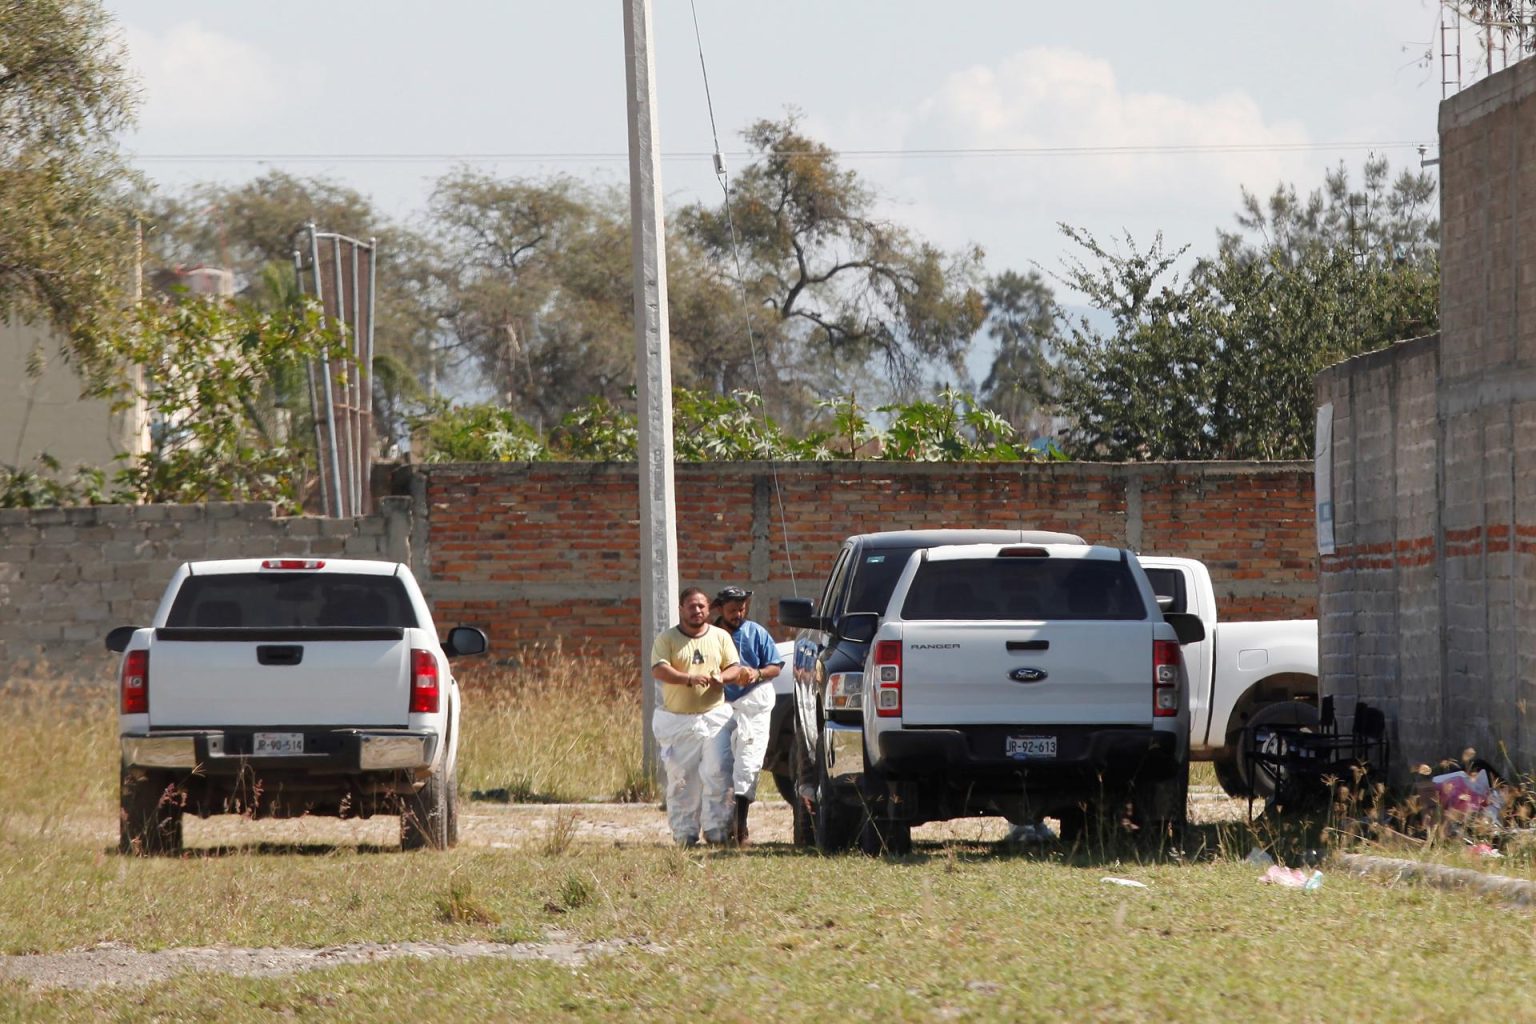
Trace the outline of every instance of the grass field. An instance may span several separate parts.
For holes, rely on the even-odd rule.
[[[1316,893],[1259,885],[1260,869],[1241,860],[1252,838],[1240,823],[1204,828],[1210,853],[1194,863],[1136,859],[1130,850],[1041,848],[1026,854],[969,838],[922,842],[909,859],[824,858],[773,842],[738,851],[683,852],[658,843],[573,841],[559,829],[509,848],[490,848],[470,833],[453,852],[408,854],[357,845],[235,845],[174,860],[121,858],[108,848],[116,813],[114,729],[110,693],[65,700],[53,684],[8,687],[0,743],[0,954],[55,953],[110,942],[145,951],[193,947],[320,947],[352,942],[525,942],[621,939],[632,944],[574,967],[532,960],[393,960],[256,979],[203,970],[147,985],[71,990],[0,980],[0,1020],[242,1021],[294,1017],[317,1020],[1112,1020],[1247,1021],[1536,1019],[1516,969],[1536,952],[1532,915],[1464,893],[1363,880],[1330,871]],[[531,799],[608,798],[633,787],[639,761],[638,699],[622,672],[571,671],[536,660],[468,683],[462,789],[506,788]],[[1456,861],[1461,851],[1445,844],[1424,854]],[[1500,868],[1530,875],[1529,860],[1514,858]],[[1106,876],[1140,880],[1145,890],[1102,881]]]

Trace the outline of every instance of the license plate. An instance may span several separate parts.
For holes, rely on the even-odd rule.
[[[1016,759],[1053,758],[1057,756],[1057,736],[1011,736],[1006,738],[1006,756]]]
[[[268,733],[260,732],[253,735],[252,754],[266,756],[304,754],[304,735],[300,733]]]

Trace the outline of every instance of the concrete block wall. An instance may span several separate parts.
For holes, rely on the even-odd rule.
[[[1323,690],[1383,702],[1398,737],[1397,769],[1458,754],[1468,744],[1505,769],[1536,771],[1536,550],[1536,62],[1525,60],[1482,81],[1440,105],[1442,251],[1441,335],[1345,363],[1318,377],[1318,399],[1335,402],[1334,482],[1339,553],[1321,562],[1320,602]]]
[[[341,520],[276,516],[272,503],[213,503],[201,505],[105,506],[69,508],[0,509],[0,662],[12,673],[41,665],[60,675],[87,677],[109,671],[113,660],[102,647],[106,632],[117,625],[149,623],[170,575],[183,561],[224,557],[316,556],[409,559],[410,500],[391,497],[369,518]]]
[[[1333,405],[1332,488],[1335,511],[1335,552],[1320,560],[1319,597],[1320,688],[1334,697],[1343,728],[1351,728],[1354,703],[1360,698],[1387,709],[1396,751],[1437,750],[1441,744],[1441,594],[1436,554],[1442,542],[1439,519],[1438,338],[1428,337],[1353,359],[1319,376],[1318,403]]]

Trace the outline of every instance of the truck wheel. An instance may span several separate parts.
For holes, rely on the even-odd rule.
[[[456,841],[456,802],[449,795],[455,784],[454,776],[435,771],[429,775],[421,790],[404,798],[401,816],[401,845],[403,850],[428,849],[446,849]]]
[[[814,824],[812,814],[795,791],[795,780],[799,775],[800,747],[797,740],[791,759],[794,776],[782,779],[776,773],[775,780],[780,787],[780,791],[791,808],[792,822],[792,844],[798,848],[810,848],[815,846]]]
[[[1249,789],[1240,769],[1238,756],[1220,759],[1212,763],[1218,783],[1229,797],[1236,799],[1243,799],[1249,797]]]
[[[1264,740],[1260,737],[1271,727],[1308,728],[1315,730],[1319,727],[1320,717],[1317,707],[1308,701],[1288,700],[1262,706],[1250,717],[1243,729],[1241,750],[1256,749]],[[1251,764],[1239,754],[1239,765],[1242,776],[1253,796],[1267,802],[1275,795],[1277,781],[1271,769],[1259,764]]]
[[[1138,831],[1138,839],[1152,849],[1174,851],[1183,849],[1188,819],[1188,764],[1180,766],[1173,777],[1149,782],[1138,782],[1133,789],[1132,808]]]
[[[814,835],[817,849],[825,854],[847,851],[855,842],[858,823],[852,808],[844,806],[840,801],[830,777],[827,762],[828,752],[824,740],[818,744],[816,763],[816,777],[817,781],[814,820]]]
[[[163,772],[151,772],[139,779],[124,772],[120,781],[120,853],[144,856],[180,854],[183,846],[182,809],[172,776]]]

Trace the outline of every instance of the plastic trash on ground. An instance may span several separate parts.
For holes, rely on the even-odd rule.
[[[1315,870],[1309,873],[1301,868],[1292,869],[1277,865],[1271,865],[1259,879],[1261,883],[1278,885],[1282,887],[1295,888],[1314,891],[1322,887],[1323,875],[1321,871]]]
[[[1267,867],[1275,864],[1274,858],[1266,851],[1258,847],[1256,847],[1249,852],[1245,858],[1245,862],[1258,866]]]
[[[1111,876],[1106,876],[1101,878],[1101,882],[1132,888],[1140,888],[1144,889],[1149,888],[1145,883],[1135,880]]]

